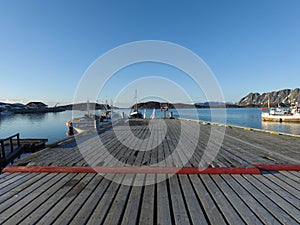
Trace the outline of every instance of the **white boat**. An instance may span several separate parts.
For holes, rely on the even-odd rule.
[[[139,112],[138,108],[137,99],[137,90],[135,90],[135,98],[136,102],[134,107],[130,114],[129,113],[129,118],[132,119],[142,119],[144,118],[143,114]]]
[[[102,126],[104,122],[100,121],[100,117],[99,116],[85,115],[84,117],[76,118],[75,118],[72,120],[67,122],[66,124],[69,128],[70,130],[70,127],[74,129],[77,133],[80,133],[88,131],[98,131],[101,126]]]
[[[93,131],[99,132],[100,128],[107,124],[118,121],[118,120],[123,119],[124,119],[121,114],[112,110],[112,105],[110,111],[106,106],[103,112],[99,115],[95,115],[91,113],[90,114],[89,104],[88,102],[87,107],[87,113],[84,117],[76,118],[72,119],[72,120],[67,122],[66,124],[69,128],[69,130],[68,134],[71,135],[73,129],[78,133],[80,133],[90,131],[95,132]]]
[[[4,111],[0,111],[0,116],[6,116],[11,115],[14,113],[8,110],[2,110]]]
[[[270,107],[269,112],[262,112],[262,121],[266,121],[283,122],[300,122],[300,107],[298,106],[293,106],[290,108],[271,108]]]
[[[0,116],[6,116],[14,114],[12,113],[14,112],[10,111],[10,106],[9,106],[5,104],[4,105],[0,105]]]
[[[151,114],[150,119],[155,119],[155,116],[156,112],[155,108],[154,108]]]
[[[143,114],[142,114],[137,110],[133,110],[130,114],[129,118],[132,119],[143,119]]]

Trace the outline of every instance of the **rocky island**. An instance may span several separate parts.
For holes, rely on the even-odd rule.
[[[288,107],[294,104],[300,103],[300,88],[295,88],[297,89],[284,89],[282,90],[269,92],[261,94],[259,93],[251,93],[241,99],[238,103],[239,106],[248,107],[267,107],[269,101],[271,107],[277,107],[278,105],[284,107]]]

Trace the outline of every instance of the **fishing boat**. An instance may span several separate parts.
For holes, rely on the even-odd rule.
[[[87,103],[87,112],[83,117],[75,118],[67,122],[66,121],[66,126],[69,127],[69,132],[67,132],[67,135],[73,135],[75,130],[78,133],[82,133],[88,131],[96,131],[99,129],[103,122],[103,118],[101,116],[92,114],[90,111],[90,105],[88,100]]]
[[[143,119],[143,114],[142,114],[137,110],[139,109],[135,109],[130,113],[129,118],[132,119]]]
[[[284,122],[300,122],[300,107],[298,106],[293,106],[289,108],[279,108],[281,107],[275,108],[271,108],[267,109],[270,111],[266,112],[262,112],[262,121]]]
[[[0,116],[8,116],[13,114],[14,113],[8,110],[0,110]]]
[[[97,131],[103,122],[100,121],[100,117],[99,116],[95,116],[87,115],[87,113],[84,117],[76,118],[75,118],[72,120],[67,122],[66,124],[69,128],[73,129],[78,133],[82,133],[88,131]]]
[[[106,103],[104,112],[101,113],[100,116],[101,121],[106,121],[104,120],[108,121],[106,120],[113,122],[117,120],[124,119],[124,117],[123,113],[121,113],[114,111],[114,108],[112,100],[111,102],[110,109],[108,109],[108,104]]]
[[[107,104],[107,103],[103,106],[105,107],[103,112],[98,115],[96,115],[90,112],[90,106],[88,101],[87,104],[87,112],[83,117],[75,118],[65,124],[69,127],[69,132],[67,132],[67,135],[72,135],[72,130],[74,129],[77,133],[81,133],[89,131],[99,131],[101,127],[110,123],[115,122],[124,118],[123,114],[113,111],[113,107],[111,104],[110,110]]]
[[[138,108],[137,97],[137,90],[135,90],[135,104],[130,114],[129,113],[129,118],[132,119],[143,119],[143,114],[139,112]]]

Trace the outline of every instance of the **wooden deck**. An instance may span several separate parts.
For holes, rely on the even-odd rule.
[[[10,163],[13,163],[15,159],[20,157],[23,153],[31,153],[39,150],[45,148],[45,143],[49,140],[47,139],[20,139],[20,134],[18,133],[16,134],[4,139],[0,139],[0,168],[0,172],[6,166]]]
[[[300,171],[296,171],[260,170],[260,174],[199,174],[139,173],[139,168],[193,168],[203,164],[203,156],[208,160],[206,152],[210,134],[221,132],[224,127],[207,124],[200,124],[200,135],[195,146],[192,142],[195,137],[195,129],[199,126],[196,122],[173,120],[153,120],[148,125],[148,121],[131,123],[130,130],[124,125],[120,125],[99,134],[89,134],[77,139],[78,145],[74,141],[52,148],[46,149],[19,160],[14,166],[25,166],[23,173],[15,172],[6,172],[0,175],[0,224],[7,224],[273,224],[300,224]],[[227,127],[223,143],[215,159],[207,164],[210,168],[254,168],[256,164],[275,165],[288,164],[297,167],[300,163],[300,138],[265,133],[231,127]],[[35,166],[57,168],[64,166],[71,168],[87,168],[91,166],[124,168],[134,168],[137,172],[127,173],[112,172],[104,174],[80,172],[26,172],[26,166]],[[165,134],[161,143],[160,134]],[[99,137],[103,145],[99,145]],[[182,130],[182,126],[189,129]]]

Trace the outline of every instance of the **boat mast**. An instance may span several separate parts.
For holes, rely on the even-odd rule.
[[[268,108],[270,111],[271,106],[270,108],[270,96],[268,92]]]
[[[87,102],[87,114],[90,115],[90,104],[88,99]]]
[[[136,100],[135,107],[135,111],[138,111],[137,98],[137,89],[135,89],[135,102]]]

